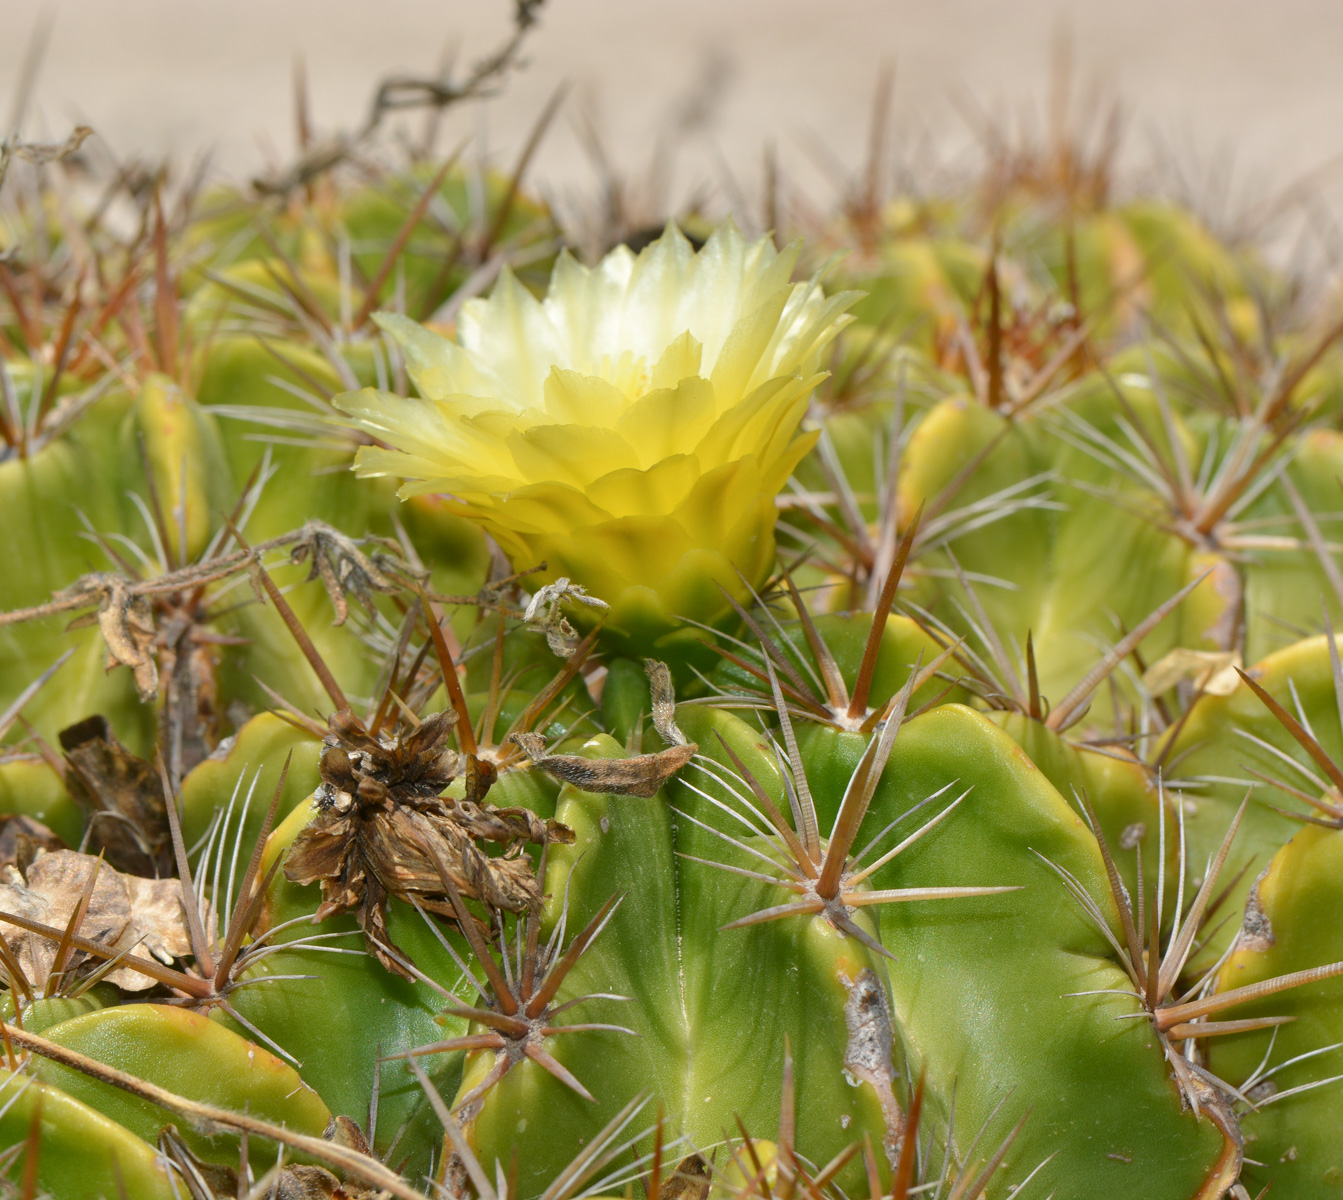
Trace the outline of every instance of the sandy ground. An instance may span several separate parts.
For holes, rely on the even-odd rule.
[[[483,137],[497,156],[513,154],[545,99],[565,81],[573,89],[536,165],[535,178],[557,189],[589,186],[593,173],[573,127],[580,108],[593,112],[615,159],[637,167],[644,163],[660,132],[686,117],[690,96],[711,97],[710,112],[681,159],[680,184],[723,183],[726,165],[746,186],[757,177],[763,143],[774,140],[784,169],[817,187],[818,144],[844,164],[860,162],[875,78],[884,63],[894,63],[897,143],[904,155],[924,163],[929,145],[945,160],[966,144],[965,97],[997,117],[1043,107],[1053,39],[1068,30],[1082,74],[1120,92],[1130,115],[1129,156],[1139,160],[1158,142],[1207,200],[1258,194],[1325,163],[1343,150],[1343,4],[1336,0],[920,0],[550,0],[527,48],[528,63],[499,98],[455,118],[458,131]],[[507,29],[509,0],[60,0],[1,0],[0,97],[13,92],[29,31],[46,27],[46,50],[23,132],[29,137],[60,137],[75,119],[92,124],[117,155],[186,153],[208,147],[219,170],[242,176],[293,152],[291,67],[298,56],[306,63],[315,122],[327,130],[357,125],[377,80],[392,71],[432,72],[448,46],[466,63],[490,49]],[[1234,146],[1231,185],[1221,174]]]

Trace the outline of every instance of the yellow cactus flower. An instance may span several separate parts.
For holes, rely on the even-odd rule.
[[[408,398],[366,389],[336,401],[354,424],[383,444],[360,450],[355,467],[363,476],[400,476],[402,497],[428,493],[445,496],[450,510],[479,522],[519,569],[545,562],[540,584],[566,576],[612,606],[608,629],[655,638],[682,616],[713,623],[730,611],[719,585],[738,596],[767,577],[774,563],[775,497],[815,438],[799,431],[825,345],[849,319],[844,313],[857,294],[824,295],[818,279],[791,283],[799,247],[778,252],[768,238],[748,243],[732,224],[719,228],[698,253],[674,225],[638,255],[620,246],[591,269],[562,254],[545,298],[539,301],[506,272],[489,298],[463,305],[455,343],[399,316],[381,315],[380,324],[400,345],[419,396]]]

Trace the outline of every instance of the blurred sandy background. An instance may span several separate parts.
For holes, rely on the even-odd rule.
[[[758,178],[762,144],[774,140],[783,169],[821,190],[819,146],[853,168],[861,161],[874,85],[884,62],[895,65],[894,123],[902,154],[954,161],[970,140],[964,96],[997,117],[1044,108],[1053,43],[1068,34],[1079,75],[1118,92],[1129,116],[1128,160],[1145,162],[1157,142],[1204,197],[1218,202],[1256,195],[1325,164],[1343,149],[1343,4],[1336,0],[921,0],[549,0],[525,49],[526,63],[501,95],[471,113],[457,112],[450,132],[481,135],[501,162],[514,154],[546,98],[565,80],[574,86],[536,164],[532,178],[556,189],[589,185],[594,176],[574,128],[580,108],[594,112],[613,158],[641,169],[660,132],[678,123],[695,127],[677,168],[679,186],[723,186],[724,164],[744,181]],[[293,154],[292,68],[297,55],[305,61],[315,125],[326,131],[357,126],[377,81],[393,70],[432,75],[452,47],[460,68],[493,48],[507,32],[512,0],[2,0],[0,102],[8,103],[32,30],[45,26],[45,52],[23,131],[26,138],[61,138],[74,120],[90,123],[117,156],[210,151],[219,171],[244,176]]]

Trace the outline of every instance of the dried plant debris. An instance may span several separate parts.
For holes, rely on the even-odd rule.
[[[524,843],[572,842],[572,831],[523,809],[497,809],[480,799],[457,799],[439,794],[464,770],[463,758],[448,746],[455,718],[449,711],[433,715],[405,734],[372,737],[346,712],[334,714],[320,763],[322,782],[315,795],[316,816],[296,839],[285,865],[286,878],[301,885],[321,881],[323,898],[315,920],[355,910],[370,950],[389,970],[406,975],[387,933],[385,919],[389,897],[412,899],[429,911],[455,919],[437,864],[443,862],[457,891],[496,910],[515,913],[534,911],[543,899],[528,856],[520,851]],[[477,844],[480,840],[505,847],[503,855],[492,856]]]
[[[90,613],[74,619],[69,627],[73,629],[97,622],[107,648],[106,669],[123,664],[132,671],[140,698],[144,703],[152,700],[158,693],[158,672],[154,659],[156,632],[153,610],[145,596],[133,592],[127,580],[116,574],[98,573],[83,577],[54,597],[55,603],[81,607],[97,604],[96,616]]]
[[[619,759],[591,759],[575,755],[546,753],[544,736],[536,733],[516,733],[510,736],[537,766],[555,778],[589,792],[622,794],[645,798],[654,796],[671,777],[691,760],[698,751],[698,744],[674,745],[663,751]]]
[[[573,583],[566,577],[561,577],[553,583],[543,586],[532,597],[525,611],[524,618],[529,628],[544,634],[551,651],[559,657],[568,658],[575,652],[571,643],[578,639],[578,632],[561,611],[567,602],[573,602],[605,613],[611,607],[606,602],[590,594],[581,586]]]
[[[708,1161],[699,1152],[684,1157],[657,1190],[658,1200],[707,1200],[712,1182],[712,1170]]]
[[[86,909],[72,932],[115,950],[141,949],[165,964],[192,953],[179,882],[176,878],[150,879],[118,872],[94,856],[69,850],[57,850],[37,856],[24,874],[12,866],[4,867],[5,881],[0,884],[0,910],[54,927],[66,927],[82,904]],[[62,946],[7,925],[2,936],[28,981],[41,982],[78,968],[89,956],[76,948],[61,966]],[[131,968],[117,968],[105,978],[126,991],[143,991],[156,985],[154,980]]]
[[[259,578],[263,553],[288,548],[291,564],[310,563],[310,579],[320,579],[332,602],[338,626],[348,618],[348,597],[353,596],[372,614],[375,594],[393,594],[423,582],[423,573],[402,559],[397,544],[379,537],[352,538],[321,521],[311,519],[300,528],[248,547],[235,527],[232,532],[242,549],[226,554],[218,538],[202,560],[184,564],[160,563],[158,572],[145,579],[114,572],[91,572],[52,594],[48,603],[0,613],[0,626],[41,619],[68,612],[78,613],[68,627],[73,630],[97,624],[107,647],[107,669],[123,664],[133,672],[141,700],[148,703],[158,695],[161,673],[170,673],[177,643],[192,626],[204,623],[200,615],[203,588],[249,571],[259,600],[266,594]],[[166,541],[170,535],[154,526],[155,535]]]
[[[348,618],[348,598],[353,595],[371,615],[375,612],[373,598],[376,593],[393,594],[416,582],[419,577],[401,560],[395,543],[379,538],[353,539],[321,521],[307,522],[297,533],[290,557],[295,564],[311,561],[309,580],[320,579],[333,605],[338,626]],[[371,544],[371,552],[365,552],[360,546]]]
[[[20,814],[8,814],[0,817],[0,871],[13,866],[22,874],[40,853],[67,849],[63,840],[44,824],[33,817]]]
[[[268,1200],[374,1200],[388,1193],[356,1184],[344,1184],[335,1174],[321,1166],[300,1164],[278,1165],[247,1189],[241,1188],[238,1169],[201,1160],[182,1138],[176,1126],[168,1125],[161,1130],[158,1143],[161,1154],[176,1172],[189,1200],[235,1200],[240,1195],[263,1196]],[[366,1156],[371,1155],[371,1149],[360,1127],[346,1116],[333,1117],[323,1136],[328,1141]]]
[[[153,764],[133,754],[115,738],[105,717],[93,716],[61,731],[59,739],[70,768],[65,778],[70,793],[90,814],[88,846],[104,852],[109,864],[119,870],[150,877],[173,874],[173,854],[161,780]]]
[[[904,1127],[904,1117],[893,1089],[895,1083],[893,1048],[895,1036],[890,1009],[883,986],[871,968],[865,968],[851,983],[846,977],[842,979],[849,992],[844,1011],[848,1036],[844,1067],[857,1078],[871,1086],[879,1101],[886,1127],[885,1151],[891,1164],[895,1166]]]
[[[16,158],[36,166],[43,166],[67,159],[77,154],[83,144],[94,132],[90,126],[80,125],[74,127],[63,143],[29,143],[20,141],[14,136],[0,142],[0,186],[4,183],[11,161]]]
[[[555,778],[589,792],[622,794],[645,798],[653,797],[673,775],[690,761],[698,751],[698,745],[689,742],[675,722],[675,698],[670,672],[665,663],[647,658],[644,665],[649,680],[653,722],[659,734],[668,745],[663,751],[618,759],[594,759],[576,755],[547,753],[544,735],[526,730],[511,734],[509,740],[521,748],[531,762]]]
[[[666,663],[649,658],[644,660],[644,667],[649,682],[652,719],[655,728],[664,741],[673,747],[686,747],[690,742],[677,725],[675,718],[676,703],[671,673]]]
[[[302,156],[285,170],[253,178],[252,186],[260,196],[286,196],[298,189],[307,187],[335,168],[371,148],[389,113],[420,110],[435,114],[464,101],[493,94],[521,60],[521,49],[528,33],[536,23],[545,0],[514,0],[512,32],[494,51],[477,61],[461,79],[444,72],[436,77],[389,76],[380,81],[371,101],[367,118],[358,130],[334,135],[305,147]]]

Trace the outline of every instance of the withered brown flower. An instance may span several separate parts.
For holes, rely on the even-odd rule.
[[[450,711],[434,714],[405,735],[371,736],[346,709],[333,715],[320,764],[322,780],[315,797],[317,815],[295,840],[285,865],[286,878],[301,885],[321,881],[323,898],[314,920],[353,910],[365,934],[367,947],[389,971],[412,977],[398,959],[405,957],[390,941],[385,923],[389,897],[412,899],[426,910],[456,920],[436,862],[443,863],[457,892],[498,911],[516,913],[536,910],[543,898],[523,843],[572,842],[572,831],[522,808],[496,809],[483,800],[494,775],[488,766],[459,755],[447,745],[455,721]],[[467,775],[467,797],[459,799],[440,795],[459,773]],[[477,844],[481,840],[506,847],[503,854],[493,857]]]

